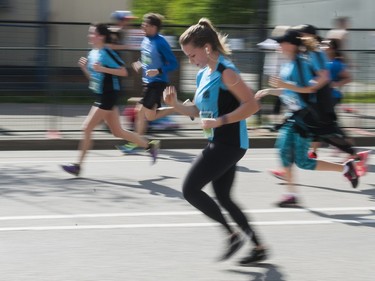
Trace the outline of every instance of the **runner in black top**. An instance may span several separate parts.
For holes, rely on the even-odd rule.
[[[223,36],[216,31],[209,20],[203,18],[196,24],[187,29],[180,37],[180,45],[192,64],[196,65],[201,69],[197,76],[197,88],[194,99],[194,104],[185,105],[177,100],[177,95],[174,87],[168,87],[164,92],[164,101],[178,112],[185,115],[202,118],[202,127],[205,131],[209,142],[207,146],[197,158],[190,169],[183,183],[183,193],[186,200],[210,218],[220,223],[229,235],[228,240],[228,248],[219,260],[227,259],[240,249],[244,241],[241,234],[230,225],[224,217],[218,204],[206,193],[202,189],[211,182],[219,204],[228,211],[230,215],[247,237],[255,246],[248,256],[239,262],[243,265],[266,259],[266,250],[249,224],[245,215],[231,197],[231,192],[235,175],[237,162],[244,156],[248,147],[248,139],[245,119],[258,111],[259,107],[254,98],[253,92],[242,80],[236,67],[224,56],[230,54]]]

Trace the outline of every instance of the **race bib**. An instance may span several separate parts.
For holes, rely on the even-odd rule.
[[[93,78],[91,80],[90,78],[89,89],[90,89],[95,93],[100,93],[100,84],[98,80]]]

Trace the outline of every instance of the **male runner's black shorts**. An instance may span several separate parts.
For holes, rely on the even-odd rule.
[[[167,84],[166,82],[151,82],[153,83],[144,84],[143,87],[143,97],[141,101],[139,102],[145,107],[149,109],[153,109],[156,104],[157,108],[161,107],[161,102],[163,94],[164,89],[166,88]]]
[[[96,106],[104,110],[112,110],[115,105],[116,107],[118,101],[119,93],[116,91],[109,91],[111,92],[106,92],[102,94],[97,94],[96,101],[94,102],[94,106]]]

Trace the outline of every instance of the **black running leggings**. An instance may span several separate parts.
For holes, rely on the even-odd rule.
[[[224,217],[218,204],[201,189],[211,181],[217,199],[221,206],[227,210],[233,219],[248,236],[250,236],[255,245],[260,245],[254,232],[251,228],[245,215],[232,199],[230,194],[235,175],[237,162],[244,156],[246,150],[231,146],[215,143],[209,143],[206,147],[193,163],[183,183],[183,195],[188,202],[209,217],[223,225],[231,235],[233,231]]]

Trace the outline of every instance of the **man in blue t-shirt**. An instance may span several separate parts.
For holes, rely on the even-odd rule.
[[[155,13],[148,13],[143,16],[142,30],[146,33],[141,45],[141,56],[140,60],[132,64],[133,68],[136,72],[142,71],[143,92],[143,96],[136,109],[136,115],[135,128],[137,133],[142,135],[146,132],[147,120],[154,120],[165,116],[172,113],[174,109],[168,108],[163,108],[163,110],[158,110],[161,106],[163,92],[169,82],[168,73],[176,69],[178,65],[177,59],[173,53],[169,44],[163,36],[159,34],[162,24],[163,16]],[[130,143],[120,147],[121,151],[126,152],[131,152],[136,146]]]

